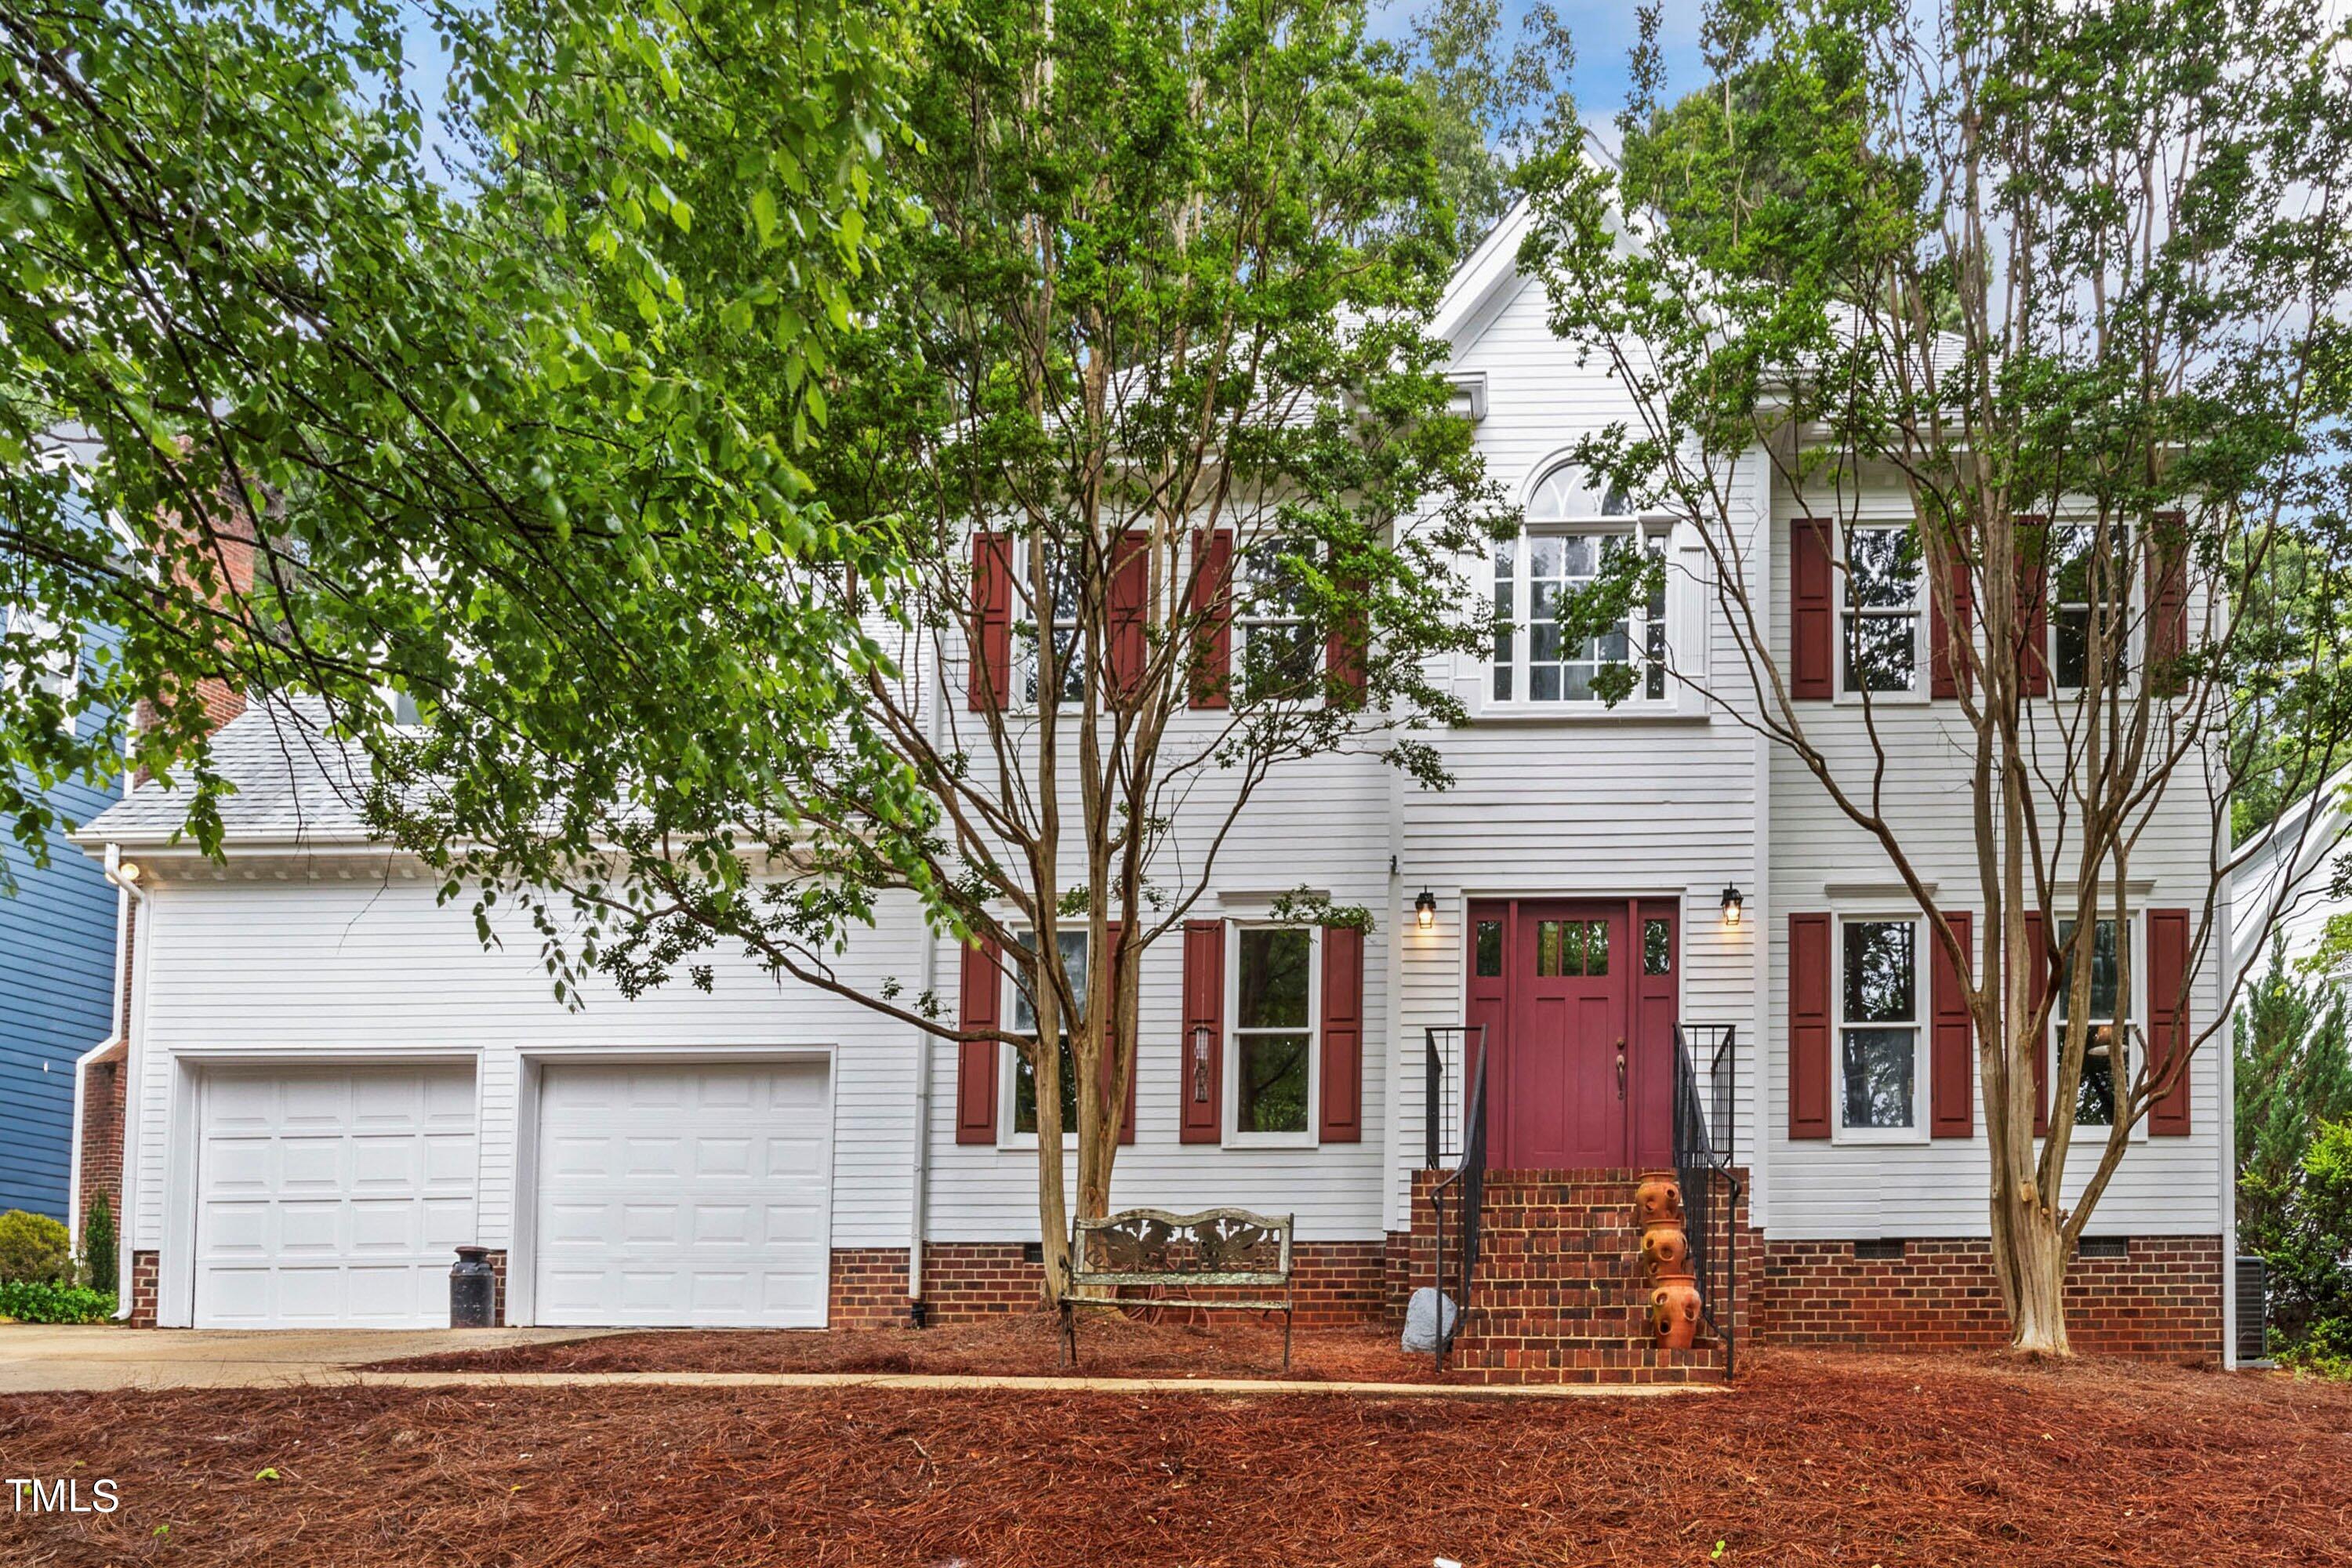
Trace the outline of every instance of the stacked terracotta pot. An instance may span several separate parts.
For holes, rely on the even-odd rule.
[[[1696,1342],[1701,1306],[1678,1184],[1673,1172],[1653,1171],[1642,1174],[1636,1192],[1637,1218],[1641,1227],[1641,1256],[1644,1277],[1650,1288],[1651,1323],[1658,1346],[1666,1349],[1688,1349]]]

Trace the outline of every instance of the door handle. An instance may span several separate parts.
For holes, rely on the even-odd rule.
[[[1621,1037],[1617,1042],[1616,1066],[1617,1093],[1622,1102],[1625,1097],[1627,1063],[1624,1040]]]

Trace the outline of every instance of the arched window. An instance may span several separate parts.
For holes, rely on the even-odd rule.
[[[1546,472],[1530,491],[1522,537],[1496,547],[1494,585],[1496,616],[1490,689],[1492,702],[1530,706],[1580,703],[1601,705],[1603,670],[1633,667],[1632,700],[1664,700],[1667,644],[1666,603],[1662,581],[1654,584],[1649,601],[1598,636],[1571,637],[1559,626],[1562,610],[1574,595],[1591,585],[1619,552],[1639,548],[1654,557],[1663,556],[1665,531],[1640,525],[1632,501],[1621,488],[1601,486],[1577,466],[1564,463]]]

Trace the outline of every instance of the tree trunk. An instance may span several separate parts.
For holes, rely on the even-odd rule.
[[[2011,1349],[2018,1352],[2058,1357],[2072,1356],[2064,1314],[2064,1286],[2067,1274],[2067,1246],[2055,1213],[2039,1203],[2015,1206],[2008,1217],[2009,1244],[2014,1279]]]
[[[1057,1306],[1065,1290],[1069,1231],[1060,1110],[1060,1054],[1058,1049],[1038,1048],[1034,1057],[1037,1105],[1038,1183],[1045,1301],[1049,1307]],[[1051,1007],[1050,1002],[1041,1004],[1041,1013]]]

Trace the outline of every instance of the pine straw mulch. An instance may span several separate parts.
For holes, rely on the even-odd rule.
[[[0,1399],[0,1475],[116,1477],[125,1505],[110,1518],[0,1515],[0,1560],[14,1565],[143,1563],[797,1565],[1428,1564],[1440,1554],[1470,1564],[2100,1564],[2104,1568],[2352,1563],[2352,1392],[2276,1375],[1781,1352],[1762,1356],[1733,1393],[1667,1398],[1486,1403],[1328,1396],[574,1387],[447,1391],[365,1387],[26,1395]]]
[[[375,1371],[585,1372],[667,1371],[775,1373],[821,1372],[1054,1376],[1072,1374],[1059,1361],[1057,1321],[1046,1313],[1024,1313],[930,1328],[830,1331],[647,1331],[478,1352],[446,1352],[371,1363]],[[1160,1314],[1146,1307],[1140,1319],[1101,1310],[1082,1314],[1077,1328],[1079,1374],[1100,1377],[1287,1378],[1294,1381],[1432,1382],[1436,1376],[1432,1357],[1403,1352],[1396,1330],[1376,1327],[1296,1331],[1290,1373],[1283,1373],[1281,1328],[1232,1312],[1207,1314],[1205,1321],[1186,1321],[1179,1310]]]

